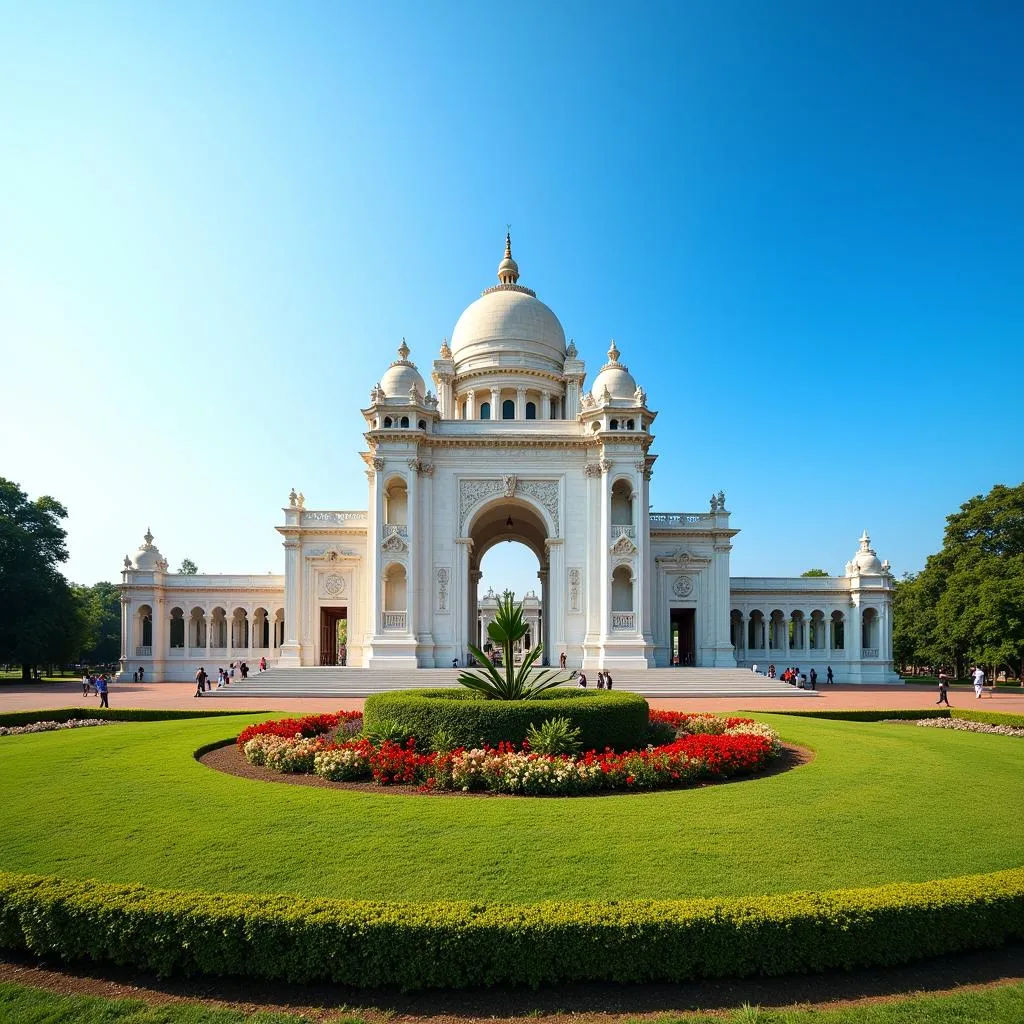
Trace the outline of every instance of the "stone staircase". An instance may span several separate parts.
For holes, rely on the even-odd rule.
[[[419,689],[457,685],[458,669],[373,670],[358,668],[330,667],[304,667],[300,668],[274,668],[252,675],[245,681],[238,679],[228,687],[214,691],[218,697],[363,697],[382,691],[396,689]],[[757,675],[745,669],[666,668],[647,670],[617,671],[613,673],[613,687],[652,697],[772,697],[813,696],[817,691],[800,690],[786,683]],[[588,676],[591,687],[595,686],[596,671],[589,671]]]

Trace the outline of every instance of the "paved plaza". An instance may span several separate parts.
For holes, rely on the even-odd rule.
[[[925,709],[935,706],[936,690],[931,685],[873,686],[860,685],[822,687],[816,696],[776,698],[726,697],[704,698],[650,698],[651,706],[665,709],[722,712],[741,710],[768,712],[784,710]],[[181,683],[131,684],[111,684],[110,703],[112,708],[207,709],[278,711],[296,714],[317,711],[362,709],[362,698],[257,698],[241,700],[220,696],[215,690],[201,698],[194,698],[194,685]],[[6,683],[0,686],[0,712],[98,705],[97,696],[82,697],[80,681],[69,679],[67,683],[39,684]],[[968,686],[950,688],[951,706],[1024,714],[1024,689],[1000,688],[991,697],[989,689],[979,701]]]

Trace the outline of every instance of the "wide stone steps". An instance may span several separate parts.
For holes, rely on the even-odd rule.
[[[238,679],[228,687],[216,690],[218,697],[361,697],[391,689],[419,689],[457,685],[458,669],[375,670],[338,667],[304,667],[300,668],[273,668],[243,680]],[[787,697],[812,695],[812,691],[800,690],[778,680],[772,680],[744,669],[717,668],[667,668],[663,669],[620,671],[613,672],[614,688],[656,697]],[[596,671],[587,672],[591,687],[595,686]]]

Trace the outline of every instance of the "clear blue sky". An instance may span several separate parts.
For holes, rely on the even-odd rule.
[[[917,569],[940,544],[945,517],[971,495],[1024,478],[1019,420],[1024,289],[1024,8],[1019,3],[707,2],[624,4],[0,3],[0,453],[0,474],[68,505],[72,580],[113,579],[148,525],[174,567],[188,554],[206,571],[282,571],[278,512],[293,484],[315,508],[365,508],[360,408],[404,335],[424,375],[462,309],[493,281],[507,221],[524,279],[556,311],[594,376],[612,336],[658,414],[652,499],[656,510],[704,510],[711,490],[725,489],[737,528],[733,574],[796,574],[813,565],[840,573],[864,526],[897,572]],[[490,566],[485,585],[532,586],[536,565]]]

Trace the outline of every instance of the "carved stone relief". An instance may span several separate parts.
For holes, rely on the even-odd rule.
[[[581,603],[582,569],[573,567],[569,569],[568,573],[569,589],[569,597],[570,611],[575,612],[581,612]]]
[[[408,550],[408,546],[401,536],[397,533],[393,533],[381,544],[381,550],[389,552],[404,552]]]
[[[440,567],[436,569],[436,581],[437,611],[443,613],[448,613],[450,569],[446,567]]]
[[[632,555],[638,550],[636,546],[627,535],[621,534],[612,546],[611,551],[617,555]]]
[[[459,516],[464,531],[469,514],[475,507],[488,498],[499,495],[510,498],[519,495],[528,496],[542,506],[549,514],[554,525],[554,532],[557,537],[559,531],[560,515],[559,487],[557,481],[529,480],[520,480],[516,475],[507,475],[500,478],[476,480],[460,480]]]
[[[320,595],[324,597],[335,598],[339,597],[345,594],[347,587],[345,577],[337,573],[328,573],[320,576]]]
[[[677,597],[684,598],[692,594],[694,585],[691,577],[685,575],[681,575],[676,577],[672,585],[672,591]]]

